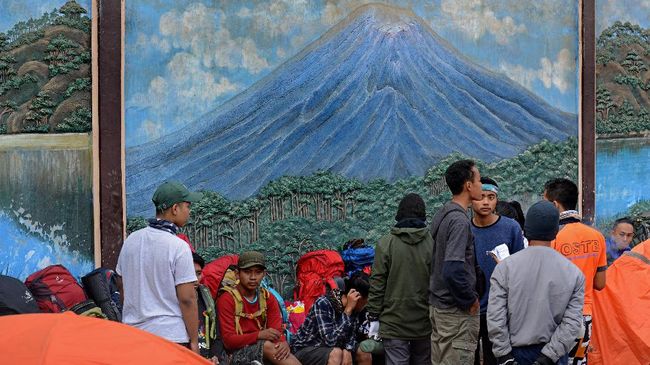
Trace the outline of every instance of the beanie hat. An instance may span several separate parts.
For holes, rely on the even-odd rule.
[[[423,200],[419,195],[414,193],[408,194],[400,201],[395,219],[398,222],[408,218],[416,218],[424,220],[426,219],[426,213],[425,204]]]
[[[559,229],[559,212],[553,204],[544,200],[533,204],[528,210],[524,226],[524,231],[526,238],[530,241],[534,240],[543,241],[551,241],[555,239]]]

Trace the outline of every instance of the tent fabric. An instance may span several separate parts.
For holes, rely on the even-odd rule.
[[[596,365],[622,364],[629,365],[650,365],[650,239],[636,246],[632,251],[624,254],[608,268],[606,278],[606,287],[601,291],[595,291],[595,299],[592,344],[592,348],[589,354],[589,365]]]
[[[117,322],[82,316],[69,312],[60,313],[12,315],[0,317],[0,364],[43,365],[79,365],[83,364],[120,365],[152,364],[163,365],[181,364],[196,365],[207,365],[212,364],[200,356],[181,346],[149,333]]]

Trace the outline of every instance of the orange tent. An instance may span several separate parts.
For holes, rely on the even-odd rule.
[[[212,363],[187,349],[147,332],[116,322],[77,315],[70,312],[59,314],[29,314],[4,316],[0,317],[0,364],[43,365],[107,365],[111,364],[130,365],[154,364],[161,365],[183,364],[208,365]]]
[[[607,269],[606,287],[601,291],[595,291],[592,349],[589,355],[589,365],[604,364],[646,365],[650,364],[650,240],[647,240],[619,258]]]

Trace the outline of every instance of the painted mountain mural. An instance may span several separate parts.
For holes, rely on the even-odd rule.
[[[216,191],[230,199],[248,198],[270,181],[286,175],[301,176],[324,170],[363,181],[380,178],[390,182],[410,176],[422,176],[432,165],[455,151],[487,162],[512,157],[541,140],[560,141],[577,134],[577,116],[556,109],[505,76],[490,71],[462,56],[435,33],[425,22],[410,11],[381,5],[367,5],[359,8],[313,43],[251,87],[182,130],[127,150],[127,196],[129,215],[145,214],[151,210],[150,196],[161,181],[171,179],[184,181],[190,188]]]

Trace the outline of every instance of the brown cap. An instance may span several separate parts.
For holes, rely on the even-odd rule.
[[[260,266],[266,269],[265,264],[265,259],[263,254],[259,252],[255,251],[248,251],[243,253],[239,256],[238,263],[238,269],[244,269],[256,266]]]

